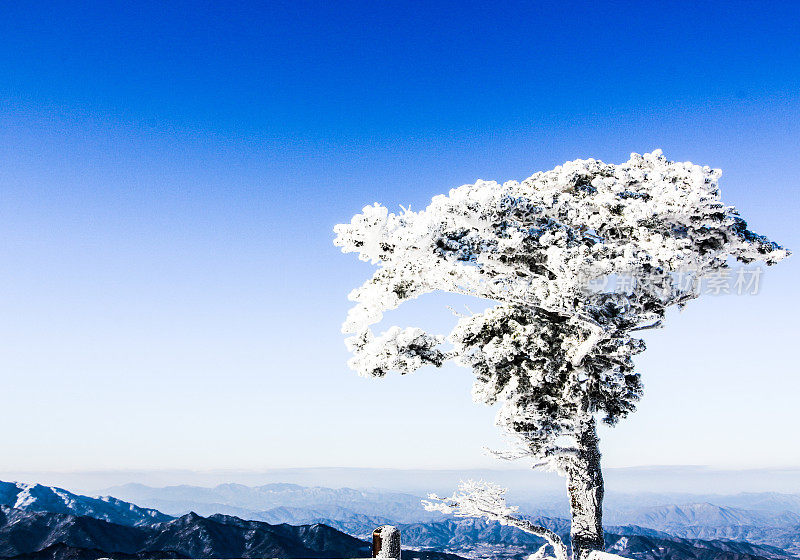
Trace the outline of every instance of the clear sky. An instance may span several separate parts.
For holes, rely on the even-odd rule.
[[[592,157],[619,164],[631,153],[661,148],[669,158],[721,167],[723,192],[757,230],[797,251],[800,177],[800,2],[597,3],[191,2],[5,3],[0,15],[0,393],[5,424],[0,434],[0,467],[7,470],[260,468],[335,465],[463,468],[496,465],[481,453],[481,445],[501,445],[492,425],[493,409],[470,402],[470,372],[453,367],[372,382],[350,372],[339,326],[349,305],[345,294],[365,279],[370,267],[332,247],[332,227],[374,201],[423,207],[432,196],[476,179],[521,179],[569,159]],[[607,466],[705,464],[721,467],[799,466],[798,256],[766,271],[759,295],[706,297],[669,318],[666,329],[647,334],[649,350],[639,358],[647,392],[636,414],[602,437]],[[391,323],[450,327],[449,299],[431,296],[389,315]]]

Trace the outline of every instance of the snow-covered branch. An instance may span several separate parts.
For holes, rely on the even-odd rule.
[[[371,330],[366,329],[359,335],[348,338],[346,342],[353,356],[348,363],[352,369],[367,377],[382,377],[389,371],[397,371],[403,374],[414,372],[425,364],[440,366],[448,356],[437,348],[444,341],[442,336],[429,335],[421,329],[411,327],[403,329],[399,327],[393,327],[375,338]]]
[[[484,518],[491,521],[496,521],[504,525],[512,526],[531,534],[544,538],[553,549],[557,560],[567,560],[568,556],[566,547],[559,535],[549,529],[534,524],[527,520],[517,516],[518,507],[506,505],[505,495],[507,490],[491,482],[468,480],[462,482],[452,496],[445,498],[441,498],[433,494],[429,495],[429,499],[422,502],[426,510],[452,514],[458,517],[469,517]]]

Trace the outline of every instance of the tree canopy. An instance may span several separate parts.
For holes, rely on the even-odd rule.
[[[380,377],[393,370],[405,375],[426,364],[440,366],[448,359],[473,370],[476,377],[472,393],[477,402],[502,403],[497,422],[517,439],[521,453],[560,467],[577,456],[579,427],[599,414],[610,425],[632,412],[643,388],[632,358],[645,348],[635,331],[660,326],[670,306],[680,307],[700,295],[699,279],[729,267],[733,261],[775,263],[789,254],[781,246],[749,230],[734,207],[723,204],[718,185],[720,170],[667,160],[658,149],[646,155],[632,154],[628,162],[613,166],[593,159],[571,161],[518,182],[477,181],[434,197],[425,210],[391,213],[381,204],[366,207],[347,224],[337,224],[335,245],[378,267],[373,276],[348,296],[355,302],[343,326],[352,357],[348,364],[362,375]],[[393,326],[377,336],[370,328],[404,301],[437,291],[471,295],[498,303],[484,312],[462,317],[448,335],[428,333],[419,328]],[[610,279],[624,277],[635,279],[623,290],[602,289]]]

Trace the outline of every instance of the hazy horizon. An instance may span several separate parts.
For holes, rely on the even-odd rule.
[[[482,478],[507,486],[511,496],[539,495],[558,496],[564,495],[564,479],[555,473],[528,469],[513,468],[479,469],[390,469],[346,467],[267,469],[259,471],[211,470],[207,471],[171,470],[152,471],[36,472],[0,471],[0,480],[42,484],[61,487],[77,493],[102,494],[115,487],[131,484],[159,487],[187,485],[191,486],[212,487],[221,484],[241,484],[247,486],[281,483],[336,488],[372,488],[421,494],[432,492],[446,493],[453,489],[459,480],[466,478]],[[683,465],[618,468],[604,468],[607,492],[619,494],[662,494],[725,495],[768,492],[800,495],[800,467],[777,469],[716,469],[700,466]]]

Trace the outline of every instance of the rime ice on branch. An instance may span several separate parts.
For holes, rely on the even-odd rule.
[[[506,489],[490,482],[469,480],[461,483],[459,489],[450,497],[442,498],[432,494],[428,495],[431,501],[422,501],[426,510],[452,514],[458,517],[472,517],[485,518],[491,521],[497,521],[504,525],[512,526],[545,539],[549,545],[553,548],[556,560],[568,560],[567,550],[559,536],[554,532],[544,527],[534,525],[528,521],[517,516],[518,508],[514,506],[507,506],[505,499]],[[544,547],[539,552],[539,557],[544,557]]]
[[[595,425],[596,417],[611,425],[633,411],[643,388],[631,358],[645,349],[635,331],[660,326],[670,305],[681,307],[699,295],[699,278],[727,269],[731,261],[777,263],[789,252],[750,230],[734,208],[722,203],[718,186],[720,170],[666,160],[658,150],[646,155],[632,154],[629,161],[615,166],[591,159],[572,161],[519,182],[478,181],[433,198],[426,210],[395,214],[378,204],[366,207],[347,224],[336,225],[336,245],[379,267],[372,277],[348,296],[355,302],[343,327],[352,356],[349,365],[363,376],[380,377],[390,371],[408,374],[426,364],[441,366],[447,359],[472,369],[476,377],[473,392],[475,401],[500,405],[496,423],[514,440],[515,454],[566,474],[572,510],[572,545],[578,559],[603,546],[601,511],[603,485]],[[448,336],[429,334],[418,328],[392,327],[376,336],[370,327],[405,301],[437,290],[494,300],[498,304],[484,312],[460,319]],[[594,288],[623,275],[639,280],[619,294]]]

